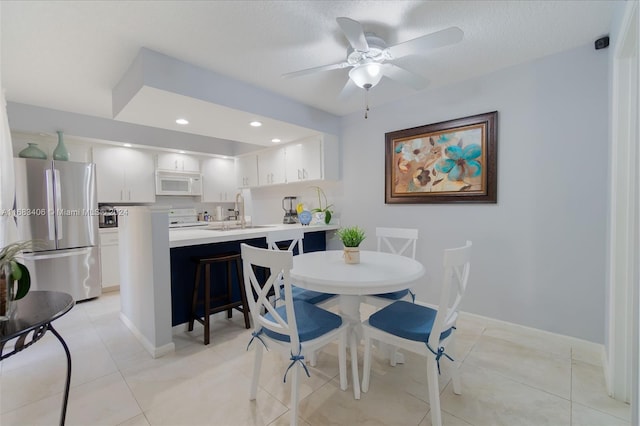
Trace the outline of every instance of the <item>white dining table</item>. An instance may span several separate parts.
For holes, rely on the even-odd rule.
[[[360,250],[360,264],[347,264],[344,259],[342,250],[330,250],[305,253],[293,257],[293,268],[290,273],[291,279],[296,286],[310,290],[338,295],[341,315],[350,323],[351,333],[356,335],[358,342],[362,334],[360,312],[360,305],[362,296],[393,292],[410,288],[412,284],[424,276],[425,272],[424,266],[419,262],[411,258],[401,255],[383,252]],[[359,395],[359,384],[353,384],[358,387],[356,395]]]

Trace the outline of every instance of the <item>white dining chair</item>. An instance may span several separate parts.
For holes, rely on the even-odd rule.
[[[346,361],[346,351],[348,324],[338,315],[306,302],[293,300],[290,278],[290,271],[293,266],[293,254],[289,251],[277,251],[253,247],[243,243],[241,249],[243,262],[244,282],[253,322],[252,338],[248,346],[255,345],[255,359],[250,391],[250,400],[256,399],[264,348],[280,350],[292,362],[284,373],[284,383],[287,379],[287,374],[291,372],[291,425],[296,425],[298,417],[299,378],[300,369],[310,376],[304,361],[306,355],[337,339],[339,344],[338,355],[340,386],[342,390],[347,390]],[[284,304],[276,308],[268,300],[268,293],[273,287],[280,274],[285,296]],[[262,274],[256,275],[257,266],[268,270],[267,278],[262,279]],[[353,380],[357,381],[357,371]]]
[[[405,256],[415,259],[416,251],[416,244],[418,237],[418,229],[408,228],[400,228],[376,227],[377,246],[377,250]],[[413,301],[415,293],[408,289],[393,292],[366,296],[364,301],[368,304],[381,308],[389,305],[397,300],[408,300]]]
[[[277,230],[268,232],[266,238],[268,248],[272,250],[286,250],[294,253],[297,248],[298,255],[304,253],[303,241],[304,237],[304,231],[300,228],[294,229]],[[335,294],[323,293],[304,289],[294,285],[292,287],[292,291],[294,302],[299,300],[314,304],[319,304],[337,296]],[[278,288],[275,288],[276,293],[276,298],[283,299],[284,294],[281,287],[278,283]],[[290,241],[289,245],[285,247],[278,244],[284,242]]]
[[[365,345],[362,387],[362,392],[368,392],[371,373],[372,340],[387,343],[427,357],[427,383],[432,425],[437,426],[442,425],[441,416],[438,377],[440,370],[440,360],[444,357],[454,362],[451,372],[454,394],[461,394],[459,371],[459,362],[452,360],[455,344],[455,328],[461,301],[466,291],[470,268],[470,256],[472,243],[468,240],[464,247],[444,250],[444,273],[439,304],[437,310],[419,302],[397,301],[373,314],[363,324]]]

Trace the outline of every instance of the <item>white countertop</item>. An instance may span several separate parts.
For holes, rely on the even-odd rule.
[[[241,229],[221,230],[202,228],[175,228],[169,230],[169,244],[170,248],[216,243],[266,237],[269,231],[297,228],[302,228],[305,232],[313,232],[333,230],[338,229],[339,225],[317,225],[303,226],[299,224],[272,224],[270,225],[258,225],[261,227]]]

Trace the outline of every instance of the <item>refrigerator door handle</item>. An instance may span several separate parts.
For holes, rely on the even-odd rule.
[[[88,247],[86,248],[65,250],[59,253],[57,251],[52,253],[47,252],[43,253],[42,252],[36,253],[26,253],[22,254],[23,260],[31,260],[54,259],[68,257],[83,255],[88,254],[92,248]]]
[[[62,206],[61,193],[60,172],[58,169],[54,169],[54,176],[55,192],[56,196],[55,201],[56,209],[60,209],[60,211],[56,211],[55,214],[56,221],[57,235],[58,235],[57,239],[61,240],[63,235],[62,224],[62,220],[61,213],[62,215],[61,206]]]
[[[48,209],[47,214],[48,236],[48,240],[55,240],[55,225],[53,221],[55,212],[53,196],[53,177],[51,169],[46,169],[45,172],[46,194],[47,208]]]

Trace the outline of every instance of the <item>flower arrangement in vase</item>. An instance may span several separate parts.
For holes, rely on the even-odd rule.
[[[336,231],[336,234],[342,242],[344,246],[344,258],[346,263],[351,264],[356,264],[360,262],[360,256],[359,245],[366,237],[365,231],[357,226],[347,227],[341,228]]]
[[[328,204],[327,198],[323,190],[318,186],[312,186],[311,188],[315,189],[317,194],[318,200],[318,207],[311,210],[315,217],[320,221],[324,220],[324,224],[329,224],[331,220],[333,212],[331,208],[334,204]],[[323,208],[322,197],[324,200],[324,206]]]

